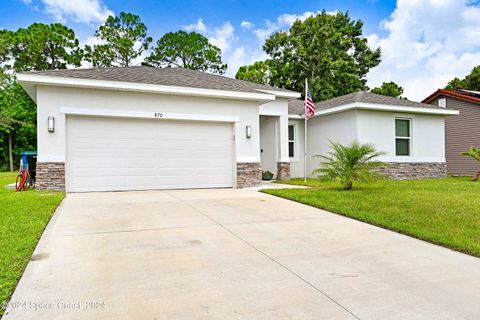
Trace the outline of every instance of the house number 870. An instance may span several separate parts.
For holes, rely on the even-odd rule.
[[[154,117],[157,118],[162,118],[163,117],[163,113],[156,113],[158,112],[154,113]]]

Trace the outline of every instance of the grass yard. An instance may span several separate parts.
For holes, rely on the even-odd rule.
[[[288,189],[264,190],[265,193],[289,199],[320,208],[421,239],[475,256],[480,256],[480,183],[471,182],[468,178],[449,178],[445,179],[436,179],[409,181],[393,181],[385,180],[366,185],[354,185],[354,190],[346,191],[339,189],[338,184],[312,179],[307,180],[307,185],[312,189]],[[303,179],[293,179],[284,183],[303,185]]]
[[[4,305],[9,299],[30,258],[35,247],[45,227],[52,215],[64,196],[64,192],[48,192],[30,191],[18,193],[11,189],[5,189],[4,186],[15,181],[16,173],[6,173],[0,172],[0,318],[4,312]]]

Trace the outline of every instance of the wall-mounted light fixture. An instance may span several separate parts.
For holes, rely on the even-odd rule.
[[[247,125],[246,128],[246,138],[251,138],[252,134],[252,129],[250,125]]]
[[[54,132],[54,128],[55,120],[54,116],[48,116],[48,132]]]

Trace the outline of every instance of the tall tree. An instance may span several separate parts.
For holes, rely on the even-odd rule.
[[[10,52],[9,54],[11,44],[10,43],[10,31],[4,29],[0,29],[0,66],[6,67],[4,65],[6,61],[10,58]],[[0,72],[4,72],[4,68],[0,67]]]
[[[267,60],[263,61],[258,61],[251,65],[245,66],[241,66],[237,72],[234,78],[242,80],[249,81],[261,84],[270,84],[271,80],[270,79],[274,77],[273,74],[274,70],[272,66],[271,60]]]
[[[184,31],[168,32],[158,40],[151,54],[145,61],[149,64],[158,67],[174,66],[186,68],[194,70],[205,71],[221,74],[225,72],[227,65],[222,63],[221,54],[221,49],[209,43],[208,39],[199,33],[193,32],[188,33]]]
[[[470,73],[464,79],[460,79],[456,77],[449,82],[445,88],[446,89],[454,90],[459,89],[464,89],[469,90],[480,91],[480,65],[479,65],[475,67],[474,67]]]
[[[447,86],[444,88],[447,89],[452,90],[461,89],[465,87],[465,81],[456,77],[455,78],[448,82]]]
[[[34,70],[41,70],[62,69],[71,66],[80,66],[82,60],[83,52],[79,46],[79,42],[72,30],[61,24],[49,24],[35,23],[26,28],[21,28],[15,31],[7,30],[0,30],[0,171],[7,169],[12,170],[21,151],[36,149],[36,107],[34,102],[16,81],[12,73]]]
[[[359,20],[352,20],[347,13],[338,12],[333,15],[323,12],[311,17],[304,21],[296,20],[288,32],[281,31],[273,34],[266,41],[263,47],[264,51],[270,56],[271,64],[274,71],[269,78],[271,84],[293,90],[304,92],[305,79],[309,79],[309,84],[314,100],[323,100],[349,93],[354,91],[367,89],[366,84],[366,75],[371,68],[379,65],[381,53],[379,49],[373,50],[369,48],[366,38],[362,34],[363,23]]]
[[[35,149],[36,143],[36,106],[34,102],[17,82],[11,78],[4,81],[0,90],[0,171],[8,168],[12,172],[14,168],[14,159],[17,160],[19,153],[29,149]]]
[[[109,16],[104,24],[99,27],[95,32],[95,36],[100,43],[92,46],[85,46],[85,59],[95,67],[126,66],[131,66],[137,58],[141,56],[144,51],[148,50],[149,46],[153,39],[147,36],[147,27],[141,20],[139,16],[131,13],[121,12],[119,16]]]
[[[464,82],[465,80],[465,89],[480,91],[480,64],[472,69],[471,73],[465,77]]]
[[[66,69],[68,65],[80,66],[84,52],[79,47],[79,41],[76,37],[74,31],[63,25],[58,23],[50,24],[35,23],[26,28],[21,28],[15,31],[3,30],[0,33],[2,40],[0,40],[0,61],[6,68],[11,68],[17,72],[36,70]]]
[[[382,95],[400,98],[403,93],[403,88],[394,82],[383,82],[381,86],[372,89],[371,92],[374,93]]]

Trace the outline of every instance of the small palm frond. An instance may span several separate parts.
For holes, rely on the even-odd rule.
[[[380,166],[387,166],[384,162],[374,161],[374,159],[386,153],[377,151],[373,145],[369,144],[360,144],[355,140],[349,145],[344,145],[330,141],[331,147],[331,151],[326,155],[322,155],[314,156],[321,159],[320,167],[314,170],[313,173],[318,176],[332,180],[337,180],[341,182],[345,189],[351,189],[353,181],[367,182],[379,176],[371,170]]]
[[[480,162],[480,149],[473,146],[471,146],[469,150],[466,152],[462,152],[461,155],[466,156],[468,156]]]

